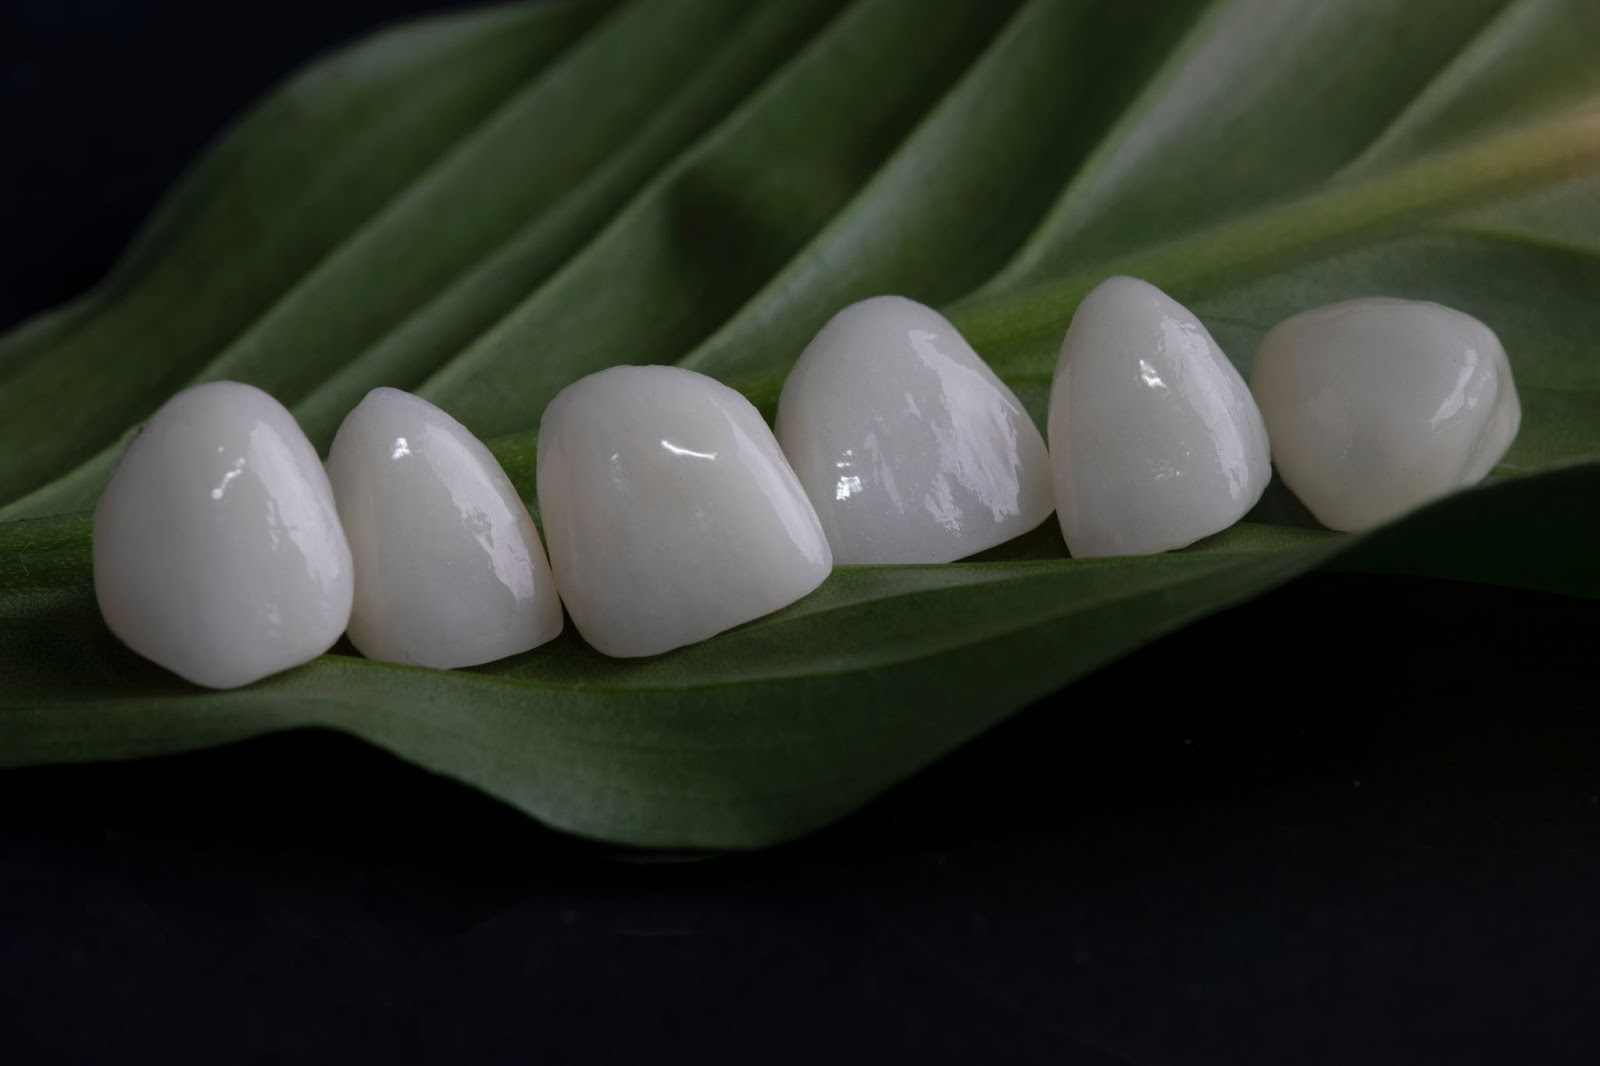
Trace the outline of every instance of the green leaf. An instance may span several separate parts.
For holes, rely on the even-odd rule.
[[[1098,0],[924,4],[910,0],[666,0],[607,9],[584,2],[507,8],[434,20],[384,34],[302,73],[242,122],[183,181],[109,279],[88,297],[0,339],[0,711],[0,765],[111,759],[198,748],[307,725],[347,731],[573,832],[632,845],[760,847],[824,826],[1016,710],[1154,638],[1318,567],[1415,574],[1600,597],[1600,74],[1585,43],[1600,37],[1600,14],[1589,0],[1422,0],[1402,6],[1237,0],[1134,5]],[[891,290],[944,306],[1040,417],[1060,336],[1083,292],[1113,271],[1144,275],[1194,307],[1242,369],[1272,323],[1313,305],[1367,293],[1437,299],[1484,318],[1504,338],[1525,404],[1522,436],[1488,482],[1360,537],[1326,533],[1278,486],[1244,524],[1179,553],[1135,559],[1068,560],[1053,522],[979,558],[948,566],[844,568],[801,603],[708,642],[648,661],[605,660],[571,633],[535,652],[472,670],[439,673],[365,661],[344,649],[263,683],[226,694],[194,690],[123,649],[102,625],[93,601],[87,514],[125,435],[179,386],[224,376],[259,382],[289,403],[321,446],[363,391],[380,383],[420,390],[487,437],[531,505],[538,414],[565,383],[615,362],[678,362],[729,381],[770,412],[786,369],[812,332],[846,301]]]

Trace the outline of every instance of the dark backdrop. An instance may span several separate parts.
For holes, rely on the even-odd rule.
[[[1600,1053],[1600,727],[1592,679],[1597,612],[1591,604],[1463,586],[1358,577],[1316,577],[1191,628],[1029,711],[831,831],[765,854],[703,858],[636,855],[562,838],[476,794],[332,734],[287,735],[206,754],[119,765],[0,773],[0,1058],[5,1061],[582,1062],[1521,1063],[1592,1063]],[[326,0],[249,4],[3,0],[0,24],[0,326],[92,285],[166,186],[228,118],[308,56],[426,3]]]

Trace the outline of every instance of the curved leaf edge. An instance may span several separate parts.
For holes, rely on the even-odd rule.
[[[615,720],[587,721],[584,700],[658,696],[660,688],[554,683],[457,670],[449,707],[405,695],[415,677],[442,673],[335,654],[259,685],[223,694],[201,692],[171,679],[164,692],[130,698],[51,701],[43,705],[0,696],[0,765],[17,766],[129,759],[203,749],[285,730],[319,727],[349,734],[429,770],[466,783],[563,832],[629,847],[719,850],[765,847],[811,833],[855,809],[1028,704],[1143,645],[1316,570],[1415,574],[1478,581],[1476,565],[1464,573],[1457,558],[1428,558],[1443,533],[1488,516],[1489,535],[1505,553],[1539,552],[1553,563],[1546,574],[1511,573],[1504,584],[1600,598],[1600,580],[1576,563],[1600,531],[1600,462],[1561,469],[1509,478],[1445,498],[1375,531],[1358,535],[1325,535],[1286,549],[1238,551],[1207,543],[1167,558],[1215,562],[1186,579],[1157,581],[1108,603],[1068,603],[937,655],[957,654],[979,664],[992,648],[1049,647],[1081,625],[1103,625],[1106,607],[1138,623],[1092,658],[1020,680],[1017,691],[985,703],[964,690],[925,692],[929,718],[914,743],[874,744],[868,739],[887,730],[914,728],[916,717],[888,719],[817,705],[806,711],[829,719],[811,740],[823,746],[800,787],[775,790],[763,757],[795,758],[794,738],[765,735],[770,725],[737,709],[787,686],[847,688],[866,676],[894,676],[910,690],[931,655],[843,668],[826,678],[802,673],[688,688],[702,708],[693,713],[727,732],[721,749],[585,732],[613,728]],[[19,601],[54,594],[75,640],[110,640],[93,611],[83,575],[88,517],[17,522],[0,530],[0,626],[30,623],[38,611],[17,612]],[[652,793],[662,758],[674,760],[672,775],[684,783],[704,769],[707,797],[659,795],[664,817],[640,823],[636,811],[651,804],[596,802],[603,795]],[[1129,560],[954,563],[935,570],[1022,580]],[[1532,499],[1556,502],[1551,522],[1506,522]],[[374,679],[395,698],[384,707],[349,698],[352,674],[368,692]],[[748,769],[742,780],[727,782],[728,747]],[[869,774],[851,766],[851,756],[895,761],[890,773],[875,761]],[[530,701],[562,704],[544,720],[524,713]],[[616,775],[620,751],[650,770]],[[855,571],[927,571],[922,567],[840,568],[846,580]],[[506,748],[515,742],[553,749],[536,756]],[[699,647],[737,642],[742,627]],[[1179,595],[1187,583],[1205,594],[1190,602]],[[128,731],[126,715],[141,715],[140,727]],[[779,624],[805,603],[771,618]],[[850,737],[868,741],[837,751]],[[643,717],[661,710],[640,704]]]

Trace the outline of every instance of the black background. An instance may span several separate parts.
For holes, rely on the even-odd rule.
[[[115,765],[0,773],[0,1061],[515,1062],[1591,1063],[1600,1058],[1600,717],[1593,678],[1597,609],[1590,603],[1468,586],[1321,575],[1190,628],[1034,708],[830,831],[762,855],[643,856],[561,837],[474,793],[335,735],[302,732],[211,753]],[[170,181],[228,119],[306,58],[425,4],[334,0],[259,5],[3,0],[0,24],[0,327],[93,285]]]

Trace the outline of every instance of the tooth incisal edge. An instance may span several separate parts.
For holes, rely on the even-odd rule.
[[[941,314],[902,296],[879,296],[854,303],[833,316],[806,347],[786,378],[778,403],[776,435],[819,514],[838,564],[947,563],[991,548],[1040,525],[1054,508],[1048,455],[1041,435],[1022,405]]]
[[[537,450],[537,489],[555,581],[581,635],[599,651],[621,658],[654,655],[697,641],[790,604],[816,588],[832,569],[832,554],[815,512],[765,422],[745,397],[701,374],[671,366],[621,366],[591,374],[561,391],[543,413]]]
[[[394,388],[375,389],[343,420],[330,451],[328,469],[352,551],[355,568],[355,600],[348,631],[352,643],[368,658],[441,668],[477,665],[531,649],[559,635],[564,619],[543,548],[528,512],[507,476],[487,448],[461,424],[431,403]]]
[[[1051,392],[1048,429],[1058,515],[1069,550],[1075,557],[1147,554],[1180,548],[1232,526],[1257,503],[1270,477],[1267,434],[1250,391],[1209,333],[1193,314],[1155,287],[1141,280],[1119,276],[1106,280],[1082,300],[1063,339]]]
[[[259,389],[235,382],[214,382],[179,392],[158,411],[127,446],[95,508],[92,544],[96,600],[110,629],[134,651],[197,684],[218,689],[240,686],[311,660],[333,645],[346,627],[352,600],[352,561],[325,472],[312,446],[283,406]]]
[[[1492,330],[1472,316],[1433,302],[1365,297],[1316,308],[1281,322],[1263,337],[1251,377],[1273,440],[1274,458],[1284,482],[1325,526],[1349,532],[1371,528],[1451,491],[1479,482],[1508,450],[1520,427],[1520,403],[1505,350]]]

